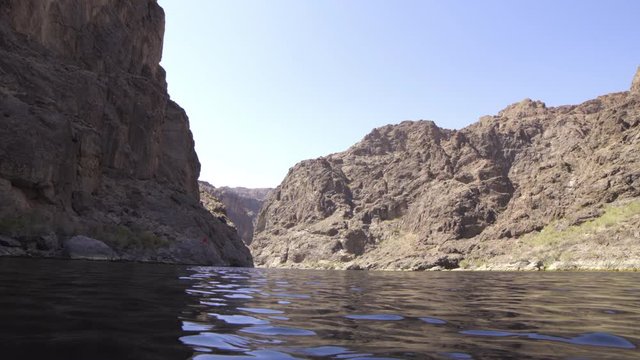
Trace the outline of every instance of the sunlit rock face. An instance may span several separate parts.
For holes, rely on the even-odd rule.
[[[631,88],[631,92],[636,93],[640,93],[640,67],[638,67],[638,69],[633,80]]]
[[[0,233],[20,240],[28,253],[57,255],[65,239],[77,235],[85,235],[106,242],[122,259],[251,266],[251,256],[233,229],[204,210],[200,203],[197,179],[200,169],[186,113],[168,96],[164,70],[160,66],[164,29],[164,12],[154,0],[4,0],[0,5]],[[37,246],[43,236],[55,239],[42,246]]]
[[[439,269],[466,266],[472,258],[476,267],[501,267],[493,263],[499,257],[505,268],[540,268],[551,262],[574,259],[577,268],[600,264],[630,259],[640,268],[640,233],[634,232],[640,224],[640,216],[629,215],[613,226],[588,232],[583,242],[557,243],[533,240],[532,236],[547,226],[559,231],[578,228],[580,224],[600,218],[610,204],[633,210],[640,192],[640,71],[634,79],[631,91],[605,95],[578,105],[550,107],[539,101],[525,100],[509,106],[494,116],[486,116],[462,130],[444,130],[431,121],[409,121],[376,129],[346,151],[297,164],[267,199],[258,218],[252,249],[257,264],[262,266],[391,269]]]

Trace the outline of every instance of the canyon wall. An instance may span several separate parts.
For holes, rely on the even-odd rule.
[[[486,116],[462,130],[444,130],[431,121],[408,121],[375,129],[361,141],[344,152],[301,162],[292,168],[284,180],[268,197],[258,218],[252,249],[257,265],[272,267],[304,267],[366,269],[546,269],[575,268],[619,269],[640,268],[640,127],[640,69],[629,91],[605,95],[578,105],[550,107],[539,101],[525,100],[509,106],[494,116]]]
[[[0,235],[14,245],[11,254],[57,256],[65,252],[65,241],[76,235],[84,235],[102,241],[115,250],[117,259],[206,264],[251,266],[251,256],[232,228],[205,210],[200,203],[197,179],[200,169],[186,113],[168,96],[164,70],[159,65],[162,54],[164,27],[164,12],[154,0],[0,0]]]
[[[224,213],[235,226],[241,239],[248,245],[252,243],[255,223],[259,212],[266,197],[272,189],[268,188],[221,187],[215,187],[206,182],[200,181],[199,183],[203,204],[205,199],[210,199],[207,207],[212,213],[220,212],[220,208],[224,207]]]

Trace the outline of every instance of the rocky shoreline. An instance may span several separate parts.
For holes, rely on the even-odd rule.
[[[41,238],[33,242],[25,242],[0,235],[0,257],[19,257],[103,261],[119,261],[149,263],[207,265],[220,265],[211,263],[212,254],[204,252],[193,252],[194,244],[184,244],[178,245],[174,244],[168,247],[157,249],[150,249],[140,248],[135,250],[119,251],[99,240],[80,235],[77,235],[66,240],[61,243],[51,238]],[[191,253],[190,256],[184,253]]]

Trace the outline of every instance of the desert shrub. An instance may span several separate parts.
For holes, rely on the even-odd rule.
[[[608,205],[601,216],[577,225],[558,230],[555,223],[550,224],[545,227],[539,232],[530,234],[525,238],[528,243],[535,246],[557,245],[570,240],[574,240],[584,235],[594,233],[609,228],[640,214],[640,201],[636,200],[621,204],[613,205]]]
[[[43,213],[38,211],[32,211],[19,214],[11,214],[0,217],[0,234],[16,238],[31,238],[43,235],[49,232],[50,228],[51,219]]]
[[[165,237],[156,235],[153,231],[143,230],[137,227],[129,227],[117,224],[101,224],[93,227],[89,235],[92,237],[100,240],[115,248],[124,250],[131,249],[154,249],[169,246],[169,241]]]

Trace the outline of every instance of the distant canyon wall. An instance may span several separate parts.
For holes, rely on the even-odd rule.
[[[233,229],[207,212],[200,204],[197,179],[200,169],[186,113],[168,96],[164,70],[160,67],[164,30],[164,13],[155,0],[1,0],[0,8],[0,235],[19,240],[21,253],[58,255],[69,237],[81,234],[103,241],[116,250],[120,258],[133,260],[251,266],[252,262],[250,254]]]
[[[199,181],[202,200],[205,205],[212,213],[223,212],[235,226],[241,239],[248,245],[252,243],[255,223],[259,212],[266,197],[272,189],[268,188],[221,187],[215,187],[206,182]]]

